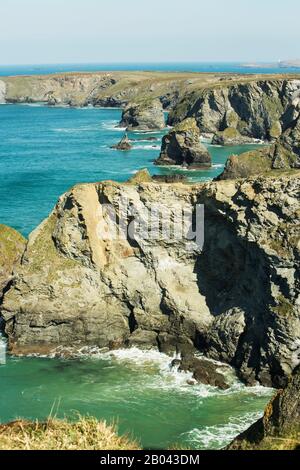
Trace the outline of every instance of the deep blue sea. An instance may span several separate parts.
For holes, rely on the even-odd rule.
[[[300,68],[280,68],[277,63],[266,65],[257,63],[258,66],[248,67],[242,63],[234,62],[195,62],[189,63],[181,62],[177,63],[170,62],[166,63],[123,63],[81,64],[48,64],[42,65],[0,65],[0,76],[23,75],[32,75],[47,74],[69,72],[83,72],[112,71],[162,71],[183,72],[187,71],[192,72],[231,73],[243,73],[247,74],[260,73],[280,73],[300,73]]]
[[[162,136],[169,130],[158,133],[145,134],[141,133],[128,134],[135,140],[133,149],[126,153],[109,148],[118,142],[124,134],[124,129],[115,128],[121,117],[121,109],[107,109],[85,108],[81,109],[52,107],[33,105],[0,105],[0,223],[14,227],[26,236],[50,213],[60,195],[77,183],[92,182],[111,179],[122,182],[133,176],[138,169],[147,167],[151,174],[165,174],[180,170],[155,167],[152,162],[159,156]],[[213,169],[198,171],[185,171],[191,181],[205,181],[213,178],[221,172],[228,156],[233,153],[237,154],[254,147],[248,146],[223,148],[214,146],[209,146],[213,159]],[[156,137],[157,141],[146,141],[147,137]]]

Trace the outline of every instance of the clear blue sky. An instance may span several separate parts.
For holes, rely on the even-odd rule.
[[[269,61],[300,58],[300,0],[120,0],[0,0],[0,64],[13,64],[95,62],[119,62],[210,61]]]

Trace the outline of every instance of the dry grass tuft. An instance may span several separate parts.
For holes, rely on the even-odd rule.
[[[0,425],[0,450],[123,450],[139,450],[140,448],[138,443],[127,436],[120,437],[117,433],[116,427],[97,420],[91,417],[80,417],[79,421],[74,423],[64,420],[50,419],[44,423],[36,422],[30,422],[21,420],[5,425]]]

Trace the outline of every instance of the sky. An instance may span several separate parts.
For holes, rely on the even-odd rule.
[[[225,0],[15,0],[0,0],[0,65],[19,64],[97,63],[118,62],[185,62],[230,61],[264,62],[300,58],[300,0]]]

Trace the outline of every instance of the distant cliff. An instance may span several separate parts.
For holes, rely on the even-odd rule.
[[[248,138],[271,140],[277,139],[285,128],[289,117],[288,108],[300,98],[300,78],[296,75],[245,75],[145,72],[112,72],[104,73],[51,75],[47,76],[11,77],[2,78],[0,82],[0,100],[10,103],[41,102],[51,105],[86,106],[103,106],[128,107],[128,114],[133,105],[152,102],[159,99],[164,109],[170,110],[168,123],[174,126],[188,117],[194,117],[202,133],[215,134],[229,129],[230,143],[234,132],[234,142],[239,142],[239,135],[242,144]],[[226,136],[219,135],[218,139],[226,144]]]

